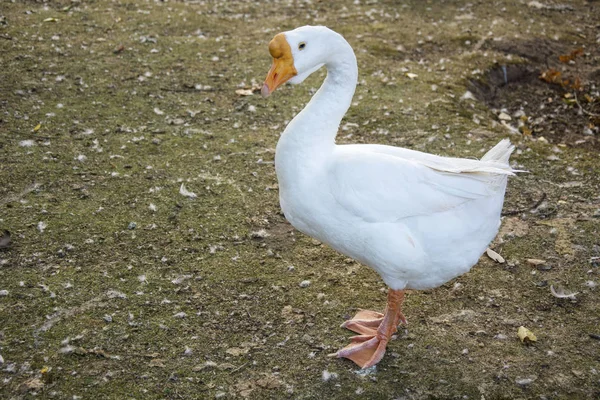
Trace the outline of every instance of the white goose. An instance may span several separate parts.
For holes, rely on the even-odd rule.
[[[338,357],[349,358],[364,369],[382,360],[387,343],[400,321],[406,322],[401,310],[405,289],[426,289],[436,287],[468,271],[478,260],[498,231],[507,178],[515,172],[507,163],[514,147],[504,139],[479,160],[442,157],[402,148],[380,145],[335,145],[335,139],[340,122],[351,103],[358,77],[357,62],[352,48],[342,36],[323,26],[305,26],[275,36],[268,46],[273,62],[262,89],[262,96],[267,97],[284,82],[299,83],[324,65],[328,73],[322,86],[302,111],[288,124],[277,145],[275,160],[281,207],[288,221],[300,231],[321,241],[377,271],[389,288],[385,314],[363,310],[341,326],[360,334],[353,337],[351,344],[334,354]]]

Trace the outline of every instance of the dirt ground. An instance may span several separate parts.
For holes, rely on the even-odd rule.
[[[600,397],[600,165],[599,160],[600,2],[596,1],[270,1],[205,1],[109,0],[3,1],[0,5],[0,229],[11,232],[0,237],[0,398],[106,399],[281,398],[306,399],[587,399]],[[435,290],[409,292],[404,310],[409,322],[389,344],[387,355],[375,369],[360,371],[350,361],[326,357],[348,343],[351,333],[338,326],[360,308],[383,310],[387,290],[377,274],[294,230],[280,213],[273,159],[278,135],[319,86],[326,72],[318,72],[299,87],[283,87],[265,101],[256,92],[271,64],[266,45],[276,33],[307,24],[326,25],[344,35],[356,51],[360,74],[356,96],[337,137],[340,143],[385,143],[449,156],[478,157],[505,136],[517,146],[512,166],[529,171],[509,180],[502,230],[491,247],[506,260],[499,264],[485,255],[470,272]],[[533,332],[538,340],[523,344],[516,334],[521,325]]]

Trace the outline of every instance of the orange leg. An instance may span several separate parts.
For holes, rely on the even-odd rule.
[[[333,356],[348,358],[362,368],[368,368],[378,363],[384,356],[387,344],[393,334],[397,331],[397,327],[400,321],[406,324],[406,320],[401,311],[401,306],[404,299],[404,291],[390,289],[388,293],[387,305],[385,315],[371,311],[363,310],[356,314],[356,316],[350,320],[345,322],[342,326],[360,334],[351,338],[351,343],[336,353]]]

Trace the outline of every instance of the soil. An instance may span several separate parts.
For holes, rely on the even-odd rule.
[[[553,43],[547,39],[521,42],[517,41],[488,46],[490,50],[499,51],[506,55],[519,57],[524,63],[497,65],[487,71],[483,80],[470,80],[469,86],[479,99],[494,110],[504,110],[511,115],[519,113],[520,131],[524,135],[543,136],[554,144],[562,143],[571,146],[586,146],[598,148],[599,143],[597,138],[600,121],[600,103],[597,98],[600,69],[590,57],[576,58],[570,62],[561,62],[560,57],[578,49],[570,49],[566,45]],[[543,77],[549,71],[559,71],[561,75],[558,79],[549,81]],[[576,81],[585,82],[577,88],[572,87]]]
[[[587,399],[600,397],[600,295],[600,166],[598,159],[599,2],[356,1],[352,2],[98,1],[3,1],[0,16],[0,398],[141,399],[245,398],[342,399]],[[479,157],[504,137],[516,144],[511,166],[526,171],[509,180],[501,232],[490,247],[506,260],[499,264],[484,254],[473,270],[437,289],[408,293],[403,310],[409,322],[389,344],[387,355],[373,370],[361,371],[349,361],[326,356],[347,344],[351,333],[338,326],[360,308],[383,310],[387,287],[373,271],[292,229],[280,212],[273,160],[277,139],[288,121],[303,108],[325,76],[321,70],[296,87],[282,87],[267,101],[256,93],[270,66],[267,44],[276,33],[307,24],[324,24],[344,35],[357,53],[360,75],[354,102],[341,125],[338,142],[395,145],[454,157]],[[516,333],[521,325],[536,335],[536,341],[522,342]]]

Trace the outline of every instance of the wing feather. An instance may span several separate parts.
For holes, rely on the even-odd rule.
[[[492,161],[485,161],[458,159],[451,159],[403,149],[404,153],[400,156],[381,150],[387,146],[365,145],[338,146],[329,171],[329,182],[334,198],[345,209],[357,217],[368,222],[393,222],[413,216],[426,215],[447,211],[466,202],[496,194],[506,180],[507,175],[513,174],[508,164]],[[424,161],[419,159],[420,154],[428,158]],[[460,160],[454,164],[450,160]],[[462,167],[458,164],[467,161]],[[372,152],[368,147],[375,148]]]

